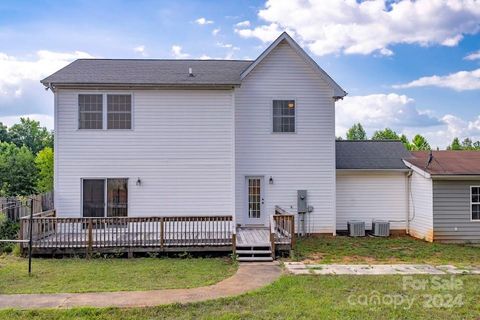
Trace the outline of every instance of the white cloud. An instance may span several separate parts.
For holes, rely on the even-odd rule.
[[[184,59],[189,57],[190,55],[187,53],[182,52],[182,47],[178,45],[173,45],[171,49],[171,52],[174,58],[179,59]]]
[[[38,81],[52,73],[63,67],[73,60],[81,58],[93,58],[90,54],[84,52],[78,51],[71,53],[53,52],[51,51],[41,50],[36,52],[34,59],[20,58],[8,55],[4,53],[0,52],[0,96],[13,97],[20,97],[24,92],[22,84],[25,81]]]
[[[480,69],[470,71],[461,71],[444,76],[433,75],[433,76],[422,77],[418,79],[405,84],[395,85],[392,87],[398,89],[408,88],[429,86],[433,86],[453,89],[457,91],[474,90],[480,90]]]
[[[245,20],[245,21],[240,22],[235,25],[236,27],[241,28],[248,27],[250,26],[250,22],[249,20]]]
[[[136,47],[132,50],[136,53],[139,54],[144,57],[148,56],[147,52],[146,51],[145,45],[141,45]]]
[[[464,57],[465,60],[471,60],[469,61],[478,60],[480,59],[480,50],[477,51],[472,53],[471,53]]]
[[[443,1],[421,0],[414,1],[406,0],[390,1],[378,0],[374,1],[334,0],[315,1],[311,0],[266,0],[265,8],[258,11],[258,16],[267,23],[254,28],[237,28],[235,32],[244,37],[254,37],[266,42],[272,41],[285,29],[296,35],[313,53],[320,55],[342,52],[348,54],[365,54],[378,53],[389,56],[393,53],[389,46],[400,43],[417,44],[424,46],[435,44],[447,46],[456,46],[462,39],[464,35],[478,33],[480,29],[479,21],[480,17],[480,2],[473,0],[453,0]]]
[[[239,50],[240,48],[233,45],[234,44],[227,43],[217,42],[217,46],[223,48],[235,50]]]
[[[206,60],[213,59],[211,57],[205,54],[202,55],[198,58],[202,60]]]
[[[216,28],[212,30],[212,35],[214,36],[218,35],[221,30],[220,28]]]
[[[202,17],[194,21],[198,24],[201,25],[213,24],[215,22],[212,20],[207,20],[206,18]]]
[[[469,137],[476,141],[480,139],[480,115],[472,121],[467,121],[453,115],[449,114],[438,117],[433,115],[431,111],[419,109],[416,105],[415,100],[407,96],[394,93],[388,94],[375,94],[363,96],[348,96],[336,103],[336,135],[345,137],[346,131],[355,123],[361,122],[370,137],[377,130],[381,130],[388,127],[400,134],[406,134],[410,140],[417,134],[423,134],[433,147],[445,148],[456,137],[462,139]]]
[[[47,129],[52,130],[53,130],[54,126],[54,119],[52,115],[40,114],[24,114],[26,115],[10,116],[0,116],[0,122],[9,127],[15,124],[20,122],[21,117],[25,118],[29,118],[40,122],[41,126],[47,127]]]

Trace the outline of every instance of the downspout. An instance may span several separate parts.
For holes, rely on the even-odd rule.
[[[406,187],[407,191],[407,195],[406,199],[407,203],[407,210],[406,229],[406,234],[410,234],[409,230],[410,228],[410,209],[411,185],[411,177],[413,173],[413,170],[409,170],[406,176],[406,182],[407,186]]]

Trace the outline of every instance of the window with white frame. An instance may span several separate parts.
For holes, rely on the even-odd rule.
[[[128,216],[128,178],[95,178],[93,179],[82,179],[82,197],[83,217],[124,217]]]
[[[103,129],[103,94],[78,94],[79,120],[79,129]]]
[[[107,94],[107,129],[131,129],[131,95],[119,94]]]
[[[295,112],[296,106],[294,100],[273,100],[273,133],[295,133]]]
[[[480,186],[472,186],[471,189],[471,219],[475,221],[480,221]]]

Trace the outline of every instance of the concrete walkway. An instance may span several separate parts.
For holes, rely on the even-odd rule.
[[[235,275],[216,284],[210,286],[188,289],[173,289],[146,291],[133,291],[90,293],[70,293],[48,294],[24,294],[0,295],[0,308],[19,308],[23,309],[44,308],[61,308],[82,307],[86,306],[95,307],[143,307],[174,303],[189,303],[239,295],[262,287],[271,283],[277,279],[282,273],[280,266],[275,263],[251,263],[243,264],[241,263]]]
[[[306,264],[299,262],[286,262],[285,265],[287,271],[292,274],[299,275],[306,274],[329,275],[418,275],[422,274],[427,275],[465,274],[480,274],[480,268],[478,267],[461,268],[450,265],[435,266],[423,264],[401,264],[379,265],[353,265],[331,264]]]

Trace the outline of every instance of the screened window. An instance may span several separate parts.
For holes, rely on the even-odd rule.
[[[123,217],[128,216],[128,179],[124,178],[114,178],[110,179],[83,179],[83,217]]]
[[[107,109],[108,129],[131,129],[131,95],[107,95]]]
[[[78,96],[79,112],[79,129],[103,129],[103,96],[100,94],[81,94]]]
[[[472,220],[480,221],[480,186],[472,186],[471,189],[471,208]]]
[[[295,100],[273,100],[273,132],[278,133],[291,133],[295,132]]]

